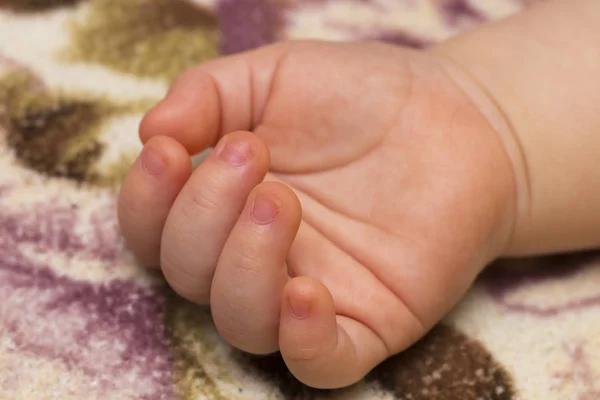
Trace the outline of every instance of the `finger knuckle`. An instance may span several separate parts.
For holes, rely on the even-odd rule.
[[[211,280],[204,277],[201,272],[191,270],[185,267],[186,264],[176,255],[172,253],[163,251],[161,254],[161,267],[166,280],[173,291],[180,296],[188,300],[198,304],[208,304],[209,298],[210,284]]]
[[[241,272],[250,274],[255,275],[260,273],[263,268],[263,262],[254,255],[243,252],[237,252],[235,258],[235,269]]]
[[[218,192],[214,189],[207,185],[199,189],[191,189],[190,199],[196,210],[201,212],[208,211],[214,211],[218,208],[219,204],[219,196]]]
[[[140,211],[139,203],[136,198],[124,192],[119,195],[118,204],[118,216],[121,223],[127,222],[131,219],[138,215]]]
[[[286,350],[285,352],[282,350],[287,360],[296,363],[301,363],[312,362],[317,360],[321,357],[322,351],[319,347],[298,346],[291,349]]]

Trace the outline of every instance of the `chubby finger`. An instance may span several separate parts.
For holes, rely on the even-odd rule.
[[[301,206],[295,194],[284,184],[272,182],[264,182],[251,193],[245,208],[225,245],[215,273],[211,291],[211,308],[215,324],[221,335],[231,344],[247,352],[258,354],[266,354],[278,350],[278,340],[281,297],[284,286],[288,279],[288,273],[285,263],[290,248],[298,230],[301,218]]]
[[[262,181],[268,169],[269,161],[268,150],[262,141],[250,132],[236,132],[224,137],[216,148],[209,156],[194,172],[179,194],[169,214],[165,225],[161,249],[161,265],[165,277],[173,289],[183,297],[200,304],[208,304],[214,271],[226,241],[238,218],[252,189]]]
[[[191,154],[197,153],[215,144],[223,134],[240,130],[252,130],[263,112],[279,61],[284,55],[290,44],[276,44],[251,51],[206,62],[183,73],[174,82],[166,97],[148,112],[140,126],[140,138],[144,142],[157,135],[168,135],[182,143]]]
[[[390,355],[382,341],[369,329],[361,323],[347,317],[337,316],[333,299],[328,289],[317,279],[306,277],[298,277],[289,281],[285,287],[281,309],[280,328],[280,350],[287,366],[297,379],[309,386],[322,389],[331,389],[349,386],[359,381],[373,368]]]
[[[130,169],[121,187],[118,202],[118,214],[121,231],[125,238],[129,248],[142,264],[149,267],[159,268],[160,262],[160,247],[163,228],[171,207],[181,189],[191,174],[191,161],[185,148],[173,139],[168,137],[158,136],[147,142],[142,152]]]

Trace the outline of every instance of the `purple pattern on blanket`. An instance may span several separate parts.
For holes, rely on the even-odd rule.
[[[551,317],[563,312],[595,306],[600,306],[600,287],[597,294],[577,299],[566,297],[564,302],[558,305],[544,306],[513,301],[507,299],[511,293],[523,287],[541,284],[548,282],[564,280],[582,272],[585,268],[599,268],[600,252],[592,251],[576,254],[557,255],[533,260],[535,265],[520,265],[510,266],[498,265],[490,266],[480,277],[480,282],[484,284],[491,296],[503,307],[509,311],[529,314],[541,317]]]
[[[478,24],[488,19],[480,12],[467,0],[444,0],[441,4],[441,9],[443,18],[449,26],[458,27],[462,29]]]
[[[116,219],[108,219],[104,213],[94,214],[89,218],[85,227],[76,224],[75,209],[70,207],[48,206],[37,204],[23,212],[0,211],[0,329],[4,338],[9,339],[11,352],[33,355],[37,358],[62,361],[67,368],[78,371],[97,381],[97,395],[104,399],[115,388],[123,395],[149,400],[170,399],[172,395],[172,371],[168,344],[163,326],[164,304],[163,288],[117,280],[96,283],[75,279],[59,272],[30,254],[45,254],[44,260],[55,260],[56,265],[74,262],[110,262],[115,269],[120,253],[114,230]],[[81,237],[77,232],[77,228],[88,228],[89,234]],[[8,375],[19,374],[18,369],[9,371]]]
[[[220,23],[222,32],[221,43],[221,50],[222,54],[231,54],[253,49],[270,43],[277,40],[279,31],[281,27],[281,15],[280,11],[276,5],[276,0],[222,0],[218,2],[216,9]]]
[[[222,32],[220,48],[222,54],[233,54],[253,49],[277,41],[283,37],[282,32],[285,25],[284,16],[286,9],[282,2],[278,4],[276,0],[222,0],[217,3],[216,11],[219,19]],[[428,40],[410,34],[401,30],[382,30],[374,28],[369,32],[358,32],[353,26],[334,26],[334,28],[351,36],[358,36],[357,39],[366,40],[376,40],[398,45],[416,48],[424,48],[432,43]],[[463,20],[463,14],[467,13],[471,15],[475,13],[471,8],[449,5],[445,11],[449,20]],[[377,3],[371,5],[383,13],[387,10]],[[301,4],[312,3],[323,3],[330,0],[310,0]],[[359,3],[372,3],[372,0],[354,0]],[[406,1],[408,7],[415,2]],[[286,8],[294,8],[293,2]]]
[[[0,214],[0,234],[2,238],[0,245],[0,250],[12,250],[9,245],[33,245],[36,252],[59,252],[68,257],[77,256],[79,260],[94,260],[107,262],[103,267],[112,268],[116,265],[109,262],[124,261],[126,254],[118,228],[115,213],[112,208],[106,208],[91,214],[85,218],[77,218],[77,205],[67,206],[56,206],[48,205],[43,208],[38,206],[33,212],[11,213],[4,211]],[[77,233],[76,228],[81,228],[87,234]]]
[[[597,382],[600,382],[600,374],[595,370],[590,361],[594,358],[594,354],[590,354],[586,348],[586,343],[582,342],[563,344],[564,351],[569,359],[568,368],[554,374],[558,387],[563,387],[567,385],[572,385],[580,388],[576,400],[595,400],[600,399],[600,387]]]

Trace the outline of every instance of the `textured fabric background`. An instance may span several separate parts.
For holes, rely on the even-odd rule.
[[[295,382],[278,356],[251,358],[232,349],[218,339],[208,314],[174,296],[159,277],[136,266],[119,237],[114,205],[120,178],[140,149],[136,129],[143,113],[163,96],[170,80],[186,67],[221,54],[233,53],[285,38],[320,38],[336,40],[375,39],[417,47],[427,46],[480,23],[519,11],[529,2],[514,0],[26,0],[0,0],[0,400],[76,399],[154,400],[185,399],[318,399],[488,400],[600,400],[600,257],[596,252],[497,265],[485,272],[463,302],[419,344],[375,369],[363,382],[348,390],[329,392],[312,391]]]

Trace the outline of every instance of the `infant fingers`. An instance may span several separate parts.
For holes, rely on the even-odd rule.
[[[160,259],[160,246],[163,229],[169,211],[179,192],[191,174],[191,162],[188,153],[179,143],[169,137],[155,137],[147,143],[138,160],[133,164],[122,185],[118,203],[118,213],[121,231],[126,239],[128,247],[143,264],[150,267],[159,267]]]
[[[281,309],[279,342],[281,353],[290,371],[302,382],[315,388],[328,389],[339,388],[351,385],[359,381],[375,366],[389,356],[387,349],[381,340],[368,328],[359,322],[343,316],[336,316],[334,301],[328,289],[316,279],[307,277],[298,277],[289,281],[285,288]]]
[[[199,152],[214,144],[224,134],[239,130],[252,130],[260,119],[270,93],[279,62],[290,45],[276,44],[271,46],[267,46],[248,52],[208,61],[185,72],[176,79],[164,100],[159,103],[145,116],[140,128],[140,137],[144,142],[157,135],[166,135],[177,139],[191,153]]]
[[[301,217],[301,207],[296,195],[285,185],[272,182],[267,182],[258,186],[251,195],[244,210],[226,243],[216,270],[211,291],[211,305],[212,313],[217,329],[226,340],[235,346],[250,353],[263,354],[274,352],[278,349],[278,337],[281,297],[284,286],[288,279],[288,273],[285,263],[289,250],[299,228]]]
[[[202,304],[208,303],[214,271],[226,241],[237,220],[252,189],[263,180],[268,168],[269,160],[268,149],[256,136],[248,132],[235,132],[224,137],[216,148],[209,156],[194,172],[179,194],[168,216],[163,235],[161,251],[161,266],[166,279],[176,292],[189,300]]]

